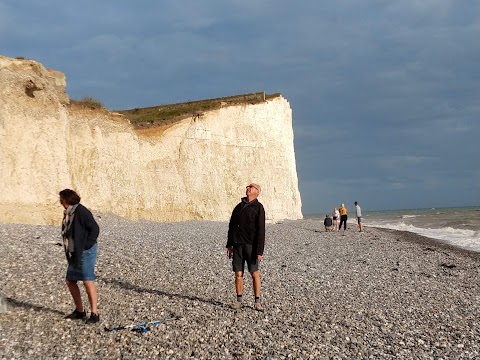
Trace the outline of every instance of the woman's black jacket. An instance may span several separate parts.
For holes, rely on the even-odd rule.
[[[75,210],[75,216],[74,216],[71,230],[74,243],[74,252],[72,258],[72,265],[77,268],[81,268],[81,260],[83,251],[91,248],[97,241],[99,234],[99,227],[92,214],[88,209],[81,204],[79,204]]]

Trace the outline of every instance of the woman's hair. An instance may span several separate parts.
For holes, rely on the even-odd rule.
[[[79,195],[73,190],[69,189],[65,189],[61,191],[60,190],[59,194],[62,199],[69,205],[75,205],[79,203],[81,199]]]

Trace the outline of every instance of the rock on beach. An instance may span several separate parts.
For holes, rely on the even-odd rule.
[[[401,358],[436,359],[480,358],[480,254],[461,250],[411,233],[367,227],[360,234],[352,222],[346,232],[324,232],[321,220],[299,220],[267,225],[266,249],[261,267],[263,312],[254,311],[250,275],[245,273],[244,307],[236,312],[229,307],[235,297],[233,272],[225,250],[227,223],[193,221],[178,223],[131,222],[108,214],[95,214],[101,228],[97,266],[100,325],[87,325],[80,321],[63,320],[74,307],[64,281],[66,266],[58,227],[6,224],[0,224],[2,247],[0,254],[0,290],[8,305],[7,311],[0,314],[0,358],[129,359],[169,358],[174,359],[364,359],[368,358],[395,359]],[[127,329],[108,332],[103,328],[158,320],[162,322],[144,333]]]

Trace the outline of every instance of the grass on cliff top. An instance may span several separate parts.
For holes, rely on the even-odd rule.
[[[263,92],[254,93],[231,96],[226,97],[179,103],[143,108],[138,108],[127,110],[114,110],[126,116],[135,127],[147,127],[170,124],[178,120],[188,117],[202,116],[203,112],[217,109],[223,106],[243,104],[254,104],[263,102],[266,100],[272,99],[281,95],[279,93],[267,95]]]
[[[76,105],[92,109],[106,109],[106,107],[99,101],[92,97],[84,97],[79,100],[70,99],[70,103]]]

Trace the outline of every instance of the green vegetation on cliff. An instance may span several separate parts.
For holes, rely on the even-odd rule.
[[[83,97],[82,99],[78,100],[70,99],[70,103],[73,104],[80,106],[85,107],[92,109],[106,109],[106,107],[99,101],[92,97]]]
[[[278,93],[267,96],[264,92],[259,92],[225,97],[179,103],[143,108],[138,108],[127,110],[114,110],[126,116],[135,127],[147,127],[159,125],[166,125],[187,117],[201,116],[203,112],[217,109],[223,106],[227,106],[243,104],[256,104],[282,95]]]

